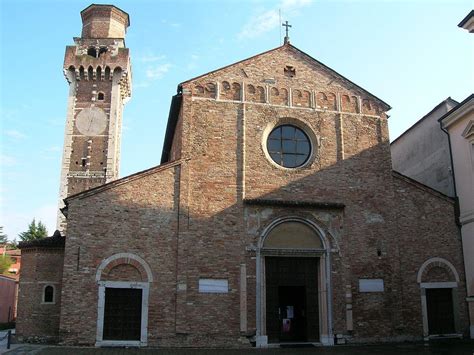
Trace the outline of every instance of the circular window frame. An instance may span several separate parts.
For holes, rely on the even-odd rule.
[[[295,171],[303,169],[311,165],[314,161],[317,155],[317,151],[319,146],[319,138],[310,127],[308,124],[298,119],[290,117],[279,118],[278,120],[268,124],[264,129],[262,139],[261,146],[265,156],[270,164],[273,166],[286,171]],[[309,155],[305,162],[301,165],[296,167],[286,167],[275,162],[269,153],[267,148],[267,144],[268,138],[271,132],[276,128],[283,125],[291,125],[296,127],[303,131],[304,134],[308,137],[310,145],[310,150]]]

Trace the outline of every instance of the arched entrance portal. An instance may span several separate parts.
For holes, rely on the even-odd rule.
[[[102,261],[96,273],[96,280],[98,284],[98,308],[96,342],[96,346],[147,346],[148,306],[148,299],[150,282],[154,281],[150,267],[143,259],[136,255],[129,253],[118,253],[107,258]]]
[[[462,331],[459,323],[458,294],[459,276],[454,266],[446,259],[439,257],[434,257],[425,261],[418,271],[417,280],[420,286],[421,292],[421,300],[423,323],[423,334],[425,338],[444,336],[457,336],[462,337]]]
[[[275,221],[267,228],[262,235],[257,253],[257,346],[263,347],[271,343],[296,342],[311,342],[329,345],[333,344],[330,295],[330,247],[323,231],[316,225],[306,220],[298,218],[287,218]]]

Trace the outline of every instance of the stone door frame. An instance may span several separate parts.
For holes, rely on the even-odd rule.
[[[103,346],[147,346],[148,310],[149,282],[135,282],[113,281],[99,281],[98,313],[97,322],[96,346],[100,347]],[[141,331],[140,340],[132,341],[134,340],[103,340],[104,315],[105,311],[105,288],[139,289],[142,290],[141,323]]]
[[[99,347],[104,346],[130,346],[139,347],[147,345],[148,327],[148,304],[150,284],[153,280],[153,276],[150,267],[143,259],[136,255],[129,253],[117,253],[103,260],[98,269],[96,275],[96,280],[98,284],[98,297],[97,320],[96,341],[95,346]],[[103,335],[105,304],[105,288],[142,289],[141,330],[140,340],[104,340]],[[101,278],[104,270],[110,269],[119,264],[131,264],[137,267],[142,274],[142,278],[147,279],[147,282],[123,281],[102,281]]]
[[[319,268],[318,281],[318,296],[320,343],[327,346],[334,345],[332,306],[331,269],[331,250],[330,243],[322,229],[311,221],[298,217],[289,217],[287,218],[280,218],[272,222],[262,233],[256,253],[256,347],[268,347],[268,337],[266,331],[266,292],[265,269],[265,256],[296,257],[314,257],[319,259],[318,268]],[[286,222],[300,222],[312,228],[321,239],[324,249],[269,249],[263,247],[265,239],[273,228],[280,224]]]
[[[425,340],[428,340],[432,337],[437,337],[438,335],[429,334],[428,312],[426,292],[426,289],[430,289],[434,288],[438,289],[443,288],[450,288],[452,292],[452,300],[455,334],[444,334],[450,336],[462,337],[462,333],[460,331],[459,308],[458,296],[459,276],[455,268],[448,260],[438,257],[434,257],[425,261],[418,271],[417,280],[420,286],[421,305],[422,313],[423,336]],[[441,267],[448,271],[453,276],[455,281],[439,282],[422,282],[423,275],[425,271],[434,266]]]

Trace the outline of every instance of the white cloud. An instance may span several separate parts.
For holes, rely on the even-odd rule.
[[[167,73],[172,66],[170,63],[163,63],[163,60],[167,57],[164,55],[158,55],[147,49],[144,54],[138,57],[138,61],[148,64],[145,66],[140,66],[139,69],[140,73],[136,76],[140,78],[137,83],[133,85],[135,89],[140,88],[145,88],[150,86],[151,82],[160,79],[163,75]]]
[[[137,58],[137,60],[141,62],[145,62],[149,63],[150,62],[154,62],[162,60],[166,58],[166,56],[164,55],[156,55],[148,53],[149,54],[146,54]]]
[[[61,151],[61,148],[58,146],[52,146],[48,148],[47,147],[46,152],[57,152]]]
[[[167,25],[171,26],[169,27],[177,28],[181,27],[182,24],[178,22],[169,22],[168,20],[164,19],[160,21],[162,22],[160,23]]]
[[[3,166],[13,166],[17,164],[17,162],[15,158],[10,156],[4,155],[6,154],[1,154],[0,157],[0,165]]]
[[[276,27],[279,23],[279,15],[278,10],[269,10],[265,12],[253,17],[250,21],[246,23],[244,27],[239,34],[238,37],[242,39],[245,38],[253,38],[258,36]]]
[[[19,139],[23,139],[27,137],[26,135],[16,130],[12,129],[13,130],[9,130],[5,131],[5,133],[8,137],[19,140]]]
[[[288,11],[293,9],[302,7],[308,5],[313,1],[311,0],[283,0],[280,6],[282,10]]]
[[[263,10],[254,15],[244,26],[238,35],[238,39],[254,38],[271,30],[281,26],[280,21],[279,10],[281,10],[282,20],[287,19],[288,15],[297,16],[298,10],[310,4],[313,0],[283,0],[280,4],[271,9]]]
[[[198,67],[197,61],[200,59],[200,56],[196,54],[191,54],[190,57],[190,61],[186,66],[187,71],[192,71]]]
[[[160,79],[164,74],[168,72],[171,67],[171,64],[167,63],[163,64],[157,65],[153,67],[148,67],[146,71],[146,76],[148,79],[155,80]]]
[[[64,126],[66,118],[64,117],[65,118],[60,117],[62,118],[49,118],[47,121],[48,124],[52,126]]]
[[[12,120],[16,118],[19,115],[20,111],[21,110],[16,109],[12,109],[1,107],[0,108],[0,116],[2,119],[3,120]]]
[[[186,67],[187,70],[190,71],[196,69],[198,67],[196,63],[192,62],[190,63],[188,63]]]
[[[134,90],[135,89],[142,88],[146,88],[150,86],[150,83],[147,81],[143,81],[133,85]]]
[[[41,153],[40,156],[42,159],[50,160],[54,159],[55,161],[58,157],[58,152],[61,152],[61,147],[57,146],[50,146],[50,147],[42,149],[40,153]]]

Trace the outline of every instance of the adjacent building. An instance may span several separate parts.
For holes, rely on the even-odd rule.
[[[10,259],[11,263],[6,271],[2,274],[0,274],[0,323],[7,323],[15,320],[17,313],[18,281],[19,281],[21,265],[21,251],[18,249],[8,249],[6,244],[0,248],[0,258],[7,257]]]
[[[449,136],[450,149],[452,153],[452,163],[455,180],[455,190],[458,197],[459,209],[456,217],[461,229],[465,268],[466,272],[467,290],[467,301],[469,306],[470,320],[470,337],[474,339],[474,93],[467,98],[439,119],[441,125],[441,129],[446,132]]]
[[[449,111],[459,103],[449,97],[436,106],[391,143],[392,164],[395,171],[414,179],[450,197],[455,197],[454,184],[451,161],[451,156],[449,148],[448,137],[440,128],[438,119]]]
[[[393,169],[446,195],[455,197],[456,202],[455,213],[453,217],[460,229],[463,249],[467,283],[467,301],[470,311],[470,337],[474,339],[474,192],[474,138],[473,134],[474,114],[474,99],[472,94],[460,103],[449,97],[437,106],[391,143]],[[457,25],[474,34],[474,9]]]

